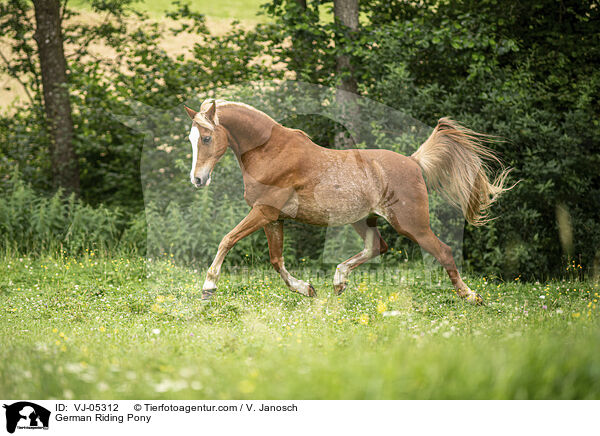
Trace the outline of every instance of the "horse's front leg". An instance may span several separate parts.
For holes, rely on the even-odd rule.
[[[264,230],[267,238],[271,263],[274,268],[280,275],[290,290],[294,291],[306,296],[312,297],[316,297],[316,292],[314,288],[311,284],[295,278],[285,268],[283,256],[283,223],[280,221],[275,221],[264,226]]]
[[[259,206],[252,209],[248,215],[230,232],[223,238],[219,246],[218,251],[210,267],[207,272],[205,280],[202,289],[202,299],[207,300],[211,298],[216,289],[220,274],[221,267],[225,257],[228,252],[238,241],[251,234],[271,221],[268,216],[272,215],[271,211],[266,211]]]

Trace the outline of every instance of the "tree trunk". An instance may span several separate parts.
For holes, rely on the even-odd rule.
[[[340,78],[336,94],[336,101],[341,115],[341,119],[349,132],[342,131],[336,135],[335,142],[337,148],[350,148],[354,146],[355,142],[347,133],[351,135],[356,135],[359,121],[359,109],[357,105],[357,98],[358,89],[351,62],[350,55],[338,55],[336,60],[338,77]],[[346,27],[349,34],[358,31],[359,19],[358,0],[334,0],[334,15],[339,24]]]
[[[61,10],[59,0],[34,0],[36,27],[34,38],[38,47],[41,71],[46,121],[51,143],[51,155],[53,178],[55,188],[63,188],[66,193],[79,193],[79,173],[77,157],[73,147],[73,124],[67,82],[66,63],[63,45],[61,23]]]
[[[335,17],[340,23],[348,28],[353,31],[357,31],[359,26],[359,19],[358,0],[334,0],[334,13]]]

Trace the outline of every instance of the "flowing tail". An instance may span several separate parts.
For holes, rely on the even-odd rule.
[[[505,183],[511,169],[504,168],[496,153],[484,144],[495,142],[493,137],[475,132],[448,118],[441,118],[431,135],[412,156],[418,162],[424,173],[428,187],[438,191],[451,203],[461,209],[468,222],[477,226],[483,225],[490,220],[488,216],[488,209],[497,199],[499,195],[513,187],[506,188]],[[488,175],[492,172],[487,162],[495,162],[501,166],[501,170],[497,177],[491,183]]]

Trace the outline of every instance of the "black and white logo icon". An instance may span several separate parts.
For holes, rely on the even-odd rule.
[[[34,403],[23,401],[21,402],[17,402],[10,405],[2,405],[6,410],[6,428],[9,433],[14,433],[16,429],[48,429],[51,412],[45,408]]]

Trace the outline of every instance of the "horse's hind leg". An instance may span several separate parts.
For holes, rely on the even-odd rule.
[[[354,228],[360,235],[364,242],[364,249],[358,254],[343,262],[337,266],[333,284],[335,293],[340,294],[345,290],[349,273],[355,268],[375,257],[386,252],[388,248],[386,243],[382,238],[376,226],[377,217],[372,217],[352,224]]]
[[[481,296],[473,291],[465,284],[460,276],[453,257],[451,248],[447,245],[440,241],[430,228],[427,202],[422,207],[408,208],[393,208],[386,213],[386,217],[395,230],[416,242],[425,250],[434,256],[446,271],[458,295],[475,304],[482,304],[483,300]],[[413,213],[409,216],[407,210],[409,210]]]
[[[280,221],[275,221],[264,226],[264,230],[267,238],[269,248],[270,260],[274,268],[280,275],[289,289],[307,296],[314,297],[317,295],[315,289],[308,283],[293,277],[285,268],[283,256],[283,223]]]

